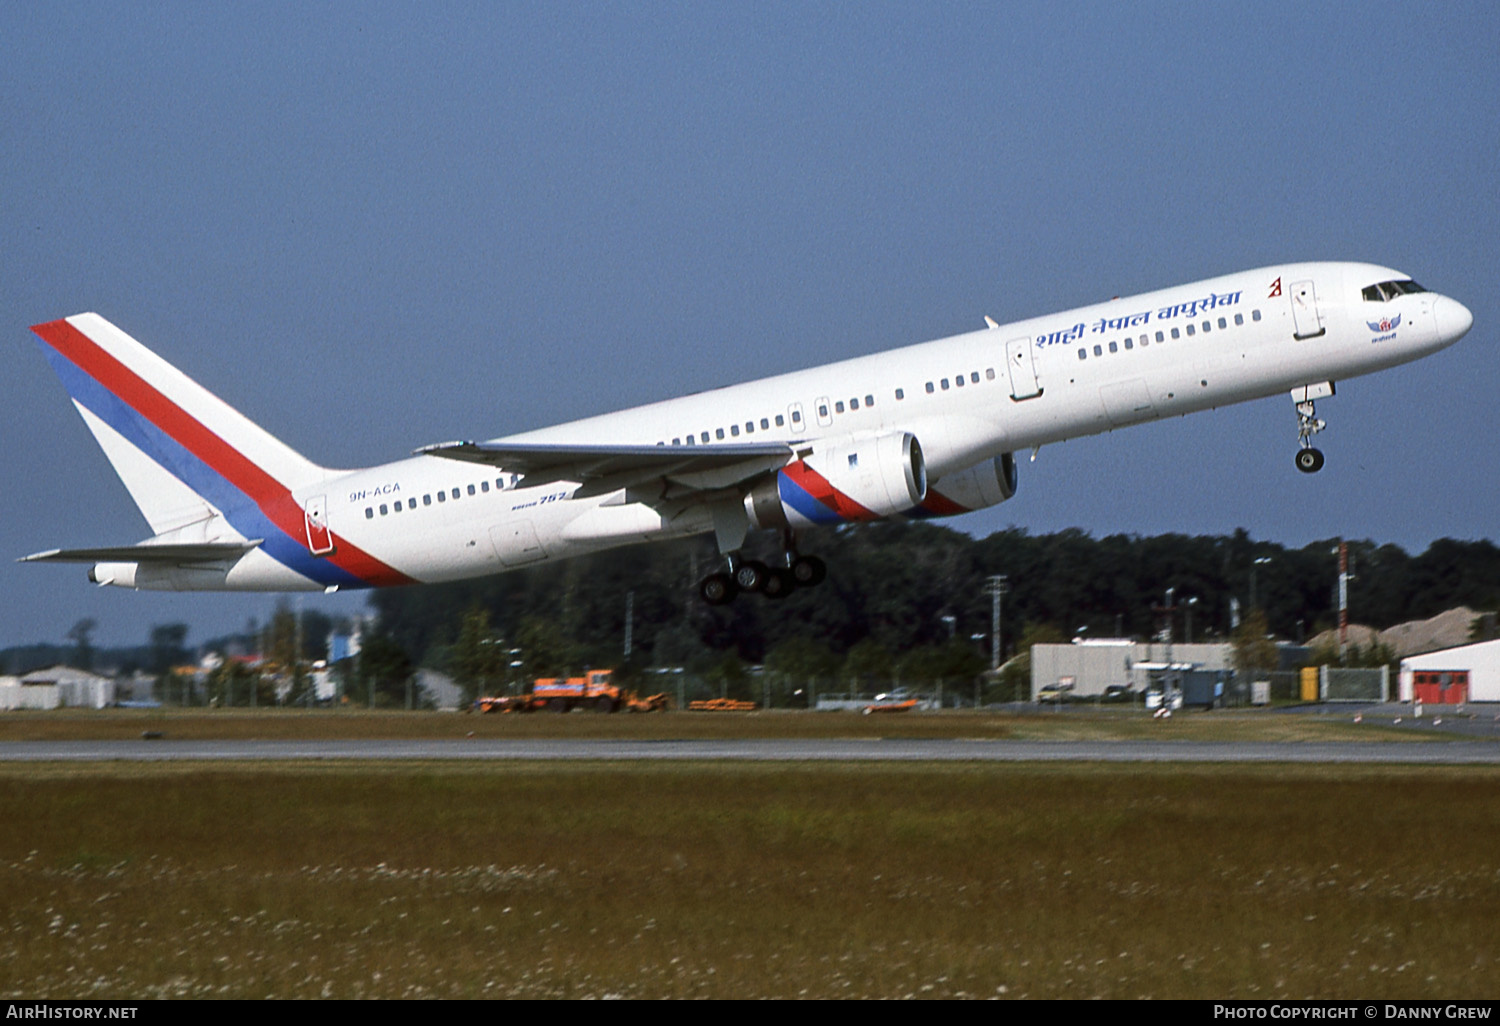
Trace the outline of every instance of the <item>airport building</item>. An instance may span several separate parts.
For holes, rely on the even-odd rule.
[[[1071,644],[1036,645],[1031,649],[1032,699],[1037,700],[1045,687],[1063,688],[1074,698],[1098,697],[1115,690],[1146,691],[1154,677],[1166,672],[1179,673],[1196,670],[1218,671],[1233,669],[1233,650],[1229,644],[1182,644],[1142,643],[1127,639],[1077,639]]]
[[[61,707],[104,708],[115,704],[115,683],[112,679],[85,671],[59,665],[30,673],[22,677],[0,677],[0,710],[31,709],[53,709]]]
[[[1037,645],[1031,649],[1031,697],[1033,701],[1062,692],[1074,699],[1111,697],[1126,692],[1138,695],[1168,681],[1174,690],[1206,691],[1206,699],[1223,698],[1234,669],[1234,647],[1228,643],[1176,644],[1137,642],[1130,639],[1075,639],[1071,644]],[[1293,669],[1306,659],[1308,650],[1299,645],[1279,644],[1279,670]]]
[[[1399,675],[1399,696],[1402,701],[1420,700],[1426,703],[1451,704],[1500,701],[1500,639],[1455,647],[1408,657],[1401,660]]]

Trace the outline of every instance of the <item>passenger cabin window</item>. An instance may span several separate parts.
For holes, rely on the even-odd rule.
[[[930,394],[935,391],[933,382],[930,381],[925,384],[925,391]]]
[[[779,427],[784,426],[784,420],[783,416],[778,414],[775,418],[775,424]]]
[[[1261,315],[1260,310],[1256,309],[1252,311],[1252,320],[1256,322],[1261,321]]]
[[[740,433],[739,425],[731,425],[730,432],[732,436],[738,437]]]
[[[904,389],[900,388],[897,388],[894,393],[895,399],[899,401],[904,400]]]
[[[865,404],[867,408],[874,406],[874,399],[873,395],[867,395],[865,398]]]

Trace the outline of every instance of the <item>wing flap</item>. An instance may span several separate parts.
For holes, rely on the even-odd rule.
[[[700,478],[718,483],[742,469],[747,478],[792,459],[795,449],[785,442],[762,442],[688,447],[653,445],[580,445],[545,443],[516,443],[459,441],[434,445],[415,450],[417,454],[488,465],[521,475],[521,483],[530,486],[565,480],[587,485],[610,479],[634,483],[657,478],[685,484]]]

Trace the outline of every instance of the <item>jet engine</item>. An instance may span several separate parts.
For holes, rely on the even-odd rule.
[[[880,519],[904,512],[923,502],[928,493],[925,461],[918,440],[911,433],[896,431],[877,435],[849,437],[816,443],[812,451],[756,486],[744,500],[751,523],[757,527],[781,529]]]
[[[923,518],[956,515],[996,505],[1013,497],[1017,489],[1017,471],[1012,453],[1006,453],[960,471],[946,475],[931,484],[924,501],[908,514],[914,517]]]

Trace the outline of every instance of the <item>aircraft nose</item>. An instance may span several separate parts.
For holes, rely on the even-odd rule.
[[[1473,316],[1470,310],[1462,304],[1448,297],[1442,297],[1436,303],[1434,309],[1439,334],[1448,342],[1455,342],[1469,331],[1473,323]]]

